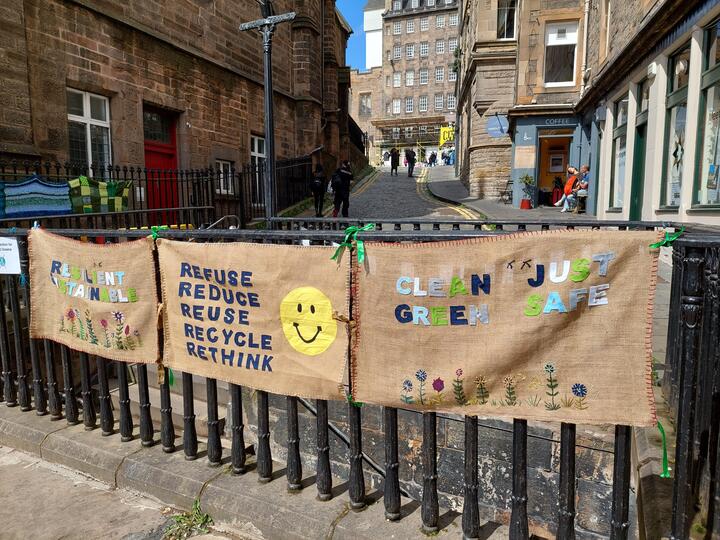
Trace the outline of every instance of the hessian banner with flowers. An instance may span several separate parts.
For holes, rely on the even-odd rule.
[[[109,359],[133,363],[155,363],[158,358],[158,329],[157,296],[152,239],[148,238],[134,241],[103,245],[82,242],[55,235],[39,229],[29,231],[29,247],[31,306],[30,336],[37,339],[46,338],[63,344],[73,349]]]
[[[218,244],[198,244],[161,239],[157,241],[163,295],[165,339],[164,364],[171,368],[275,393],[318,399],[343,399],[343,380],[348,353],[349,257],[344,257],[339,264],[332,260],[333,248],[244,243]]]
[[[354,400],[397,407],[491,417],[523,418],[548,421],[650,425],[655,423],[652,377],[651,341],[653,298],[656,280],[657,251],[648,246],[658,238],[656,232],[600,231],[562,231],[511,234],[456,242],[417,244],[366,244],[366,263],[355,271],[354,317],[357,323],[353,353],[351,384]]]

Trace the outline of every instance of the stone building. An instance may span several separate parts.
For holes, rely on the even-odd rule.
[[[718,171],[720,163],[720,5],[716,0],[692,1],[603,0],[595,3],[589,13],[587,84],[576,108],[585,130],[589,132],[594,170],[590,204],[598,216],[610,219],[636,219],[666,221],[687,221],[720,224],[720,190],[718,186]]]
[[[458,46],[459,17],[457,0],[385,0],[383,16],[383,54],[382,67],[365,72],[351,72],[352,85],[351,113],[368,135],[371,145],[370,160],[376,164],[383,162],[390,148],[395,146],[401,149],[414,148],[420,160],[439,150],[440,127],[454,126],[456,105],[455,84],[457,76],[455,65],[455,51]],[[368,10],[377,9],[377,2],[370,0],[367,5]],[[447,149],[455,143],[448,143]]]
[[[0,96],[0,159],[50,160],[172,168],[242,165],[265,158],[263,113],[263,63],[261,38],[257,32],[238,32],[239,23],[261,16],[255,0],[225,2],[154,0],[150,2],[55,0],[5,0],[0,7],[0,18],[3,22],[0,69],[3,91]],[[294,22],[278,25],[274,39],[274,55],[276,142],[278,159],[304,156],[323,146],[322,159],[331,166],[346,155],[348,70],[345,66],[345,49],[351,29],[336,10],[334,0],[277,0],[274,7],[278,13],[294,10],[298,14]]]
[[[460,68],[457,89],[458,102],[457,117],[458,173],[468,188],[471,197],[484,198],[496,197],[500,190],[504,189],[510,176],[511,140],[508,133],[507,114],[513,103],[517,46],[516,0],[467,0],[463,4],[460,16]]]

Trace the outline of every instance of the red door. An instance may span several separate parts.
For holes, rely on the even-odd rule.
[[[146,200],[148,209],[164,208],[178,208],[179,192],[177,169],[176,114],[165,111],[144,106],[143,115],[145,166],[148,171],[146,185]],[[175,213],[167,213],[163,212],[161,216],[149,217],[153,222],[159,220],[165,221],[173,219]],[[160,223],[169,225],[172,223]]]

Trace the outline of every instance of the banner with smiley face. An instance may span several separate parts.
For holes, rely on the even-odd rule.
[[[343,399],[342,385],[348,350],[347,322],[349,307],[349,256],[339,264],[329,259],[334,251],[330,248],[243,243],[199,244],[159,239],[158,245],[164,312],[165,341],[164,364],[173,369],[275,393],[317,399]]]

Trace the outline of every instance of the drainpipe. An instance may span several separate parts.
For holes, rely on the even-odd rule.
[[[584,21],[583,25],[584,37],[584,45],[582,57],[581,70],[581,78],[580,99],[583,95],[586,87],[585,77],[587,66],[587,56],[588,42],[589,30],[588,32],[589,15],[591,0],[584,0]]]

